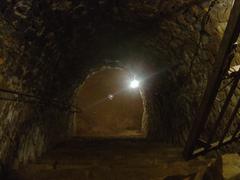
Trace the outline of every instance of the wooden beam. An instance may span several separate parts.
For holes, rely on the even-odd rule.
[[[196,145],[198,139],[200,135],[203,130],[206,123],[215,99],[222,80],[222,76],[229,70],[225,67],[230,64],[228,57],[232,50],[234,44],[237,40],[239,35],[240,29],[240,0],[235,0],[225,32],[223,37],[213,69],[213,71],[208,80],[208,84],[199,109],[199,112],[194,122],[187,141],[184,151],[184,157],[187,159],[191,158]]]

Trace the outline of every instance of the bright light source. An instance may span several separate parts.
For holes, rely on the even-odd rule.
[[[113,100],[114,96],[115,95],[109,94],[108,97],[109,100]]]
[[[139,81],[134,79],[135,80],[132,80],[130,84],[130,88],[133,88],[134,89],[139,87],[140,83]]]

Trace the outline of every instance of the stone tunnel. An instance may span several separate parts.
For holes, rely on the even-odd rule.
[[[0,5],[0,166],[0,174],[4,177],[5,172],[14,167],[22,167],[29,163],[33,163],[57,144],[76,136],[93,139],[105,138],[118,141],[122,138],[135,140],[140,139],[149,142],[169,144],[178,147],[183,147],[186,142],[204,92],[206,88],[208,76],[213,70],[219,46],[223,36],[234,1],[230,0],[157,0],[153,1],[149,0],[78,0],[38,0],[1,0]],[[118,95],[106,92],[101,89],[116,86],[111,80],[115,77],[117,72],[122,76],[129,78],[136,78],[141,81],[139,90],[135,95],[136,103],[130,102],[134,97],[129,97],[129,91],[118,97],[126,100],[120,105],[105,105],[116,100]],[[84,109],[88,101],[93,103],[100,98],[106,98],[106,102],[102,102],[85,113]],[[93,76],[98,76],[90,86],[86,86]],[[240,56],[236,51],[235,66],[240,60]],[[141,179],[138,175],[127,179]],[[90,122],[90,116],[96,117]],[[88,179],[95,179],[89,175]],[[120,82],[121,77],[116,77]]]

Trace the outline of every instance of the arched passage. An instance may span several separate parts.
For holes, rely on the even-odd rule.
[[[84,137],[139,137],[144,136],[143,118],[144,110],[144,104],[139,87],[131,86],[132,75],[126,70],[119,68],[102,68],[102,69],[93,73],[88,76],[82,85],[77,91],[75,98],[76,105],[80,112],[76,113],[74,119],[74,135]]]

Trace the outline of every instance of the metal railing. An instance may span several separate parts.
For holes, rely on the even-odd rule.
[[[67,111],[71,113],[80,113],[80,110],[79,110],[73,105],[69,103],[64,102],[56,99],[46,98],[39,96],[18,91],[14,90],[7,89],[3,88],[0,88],[0,101],[8,101],[27,104],[32,104],[42,106],[52,107],[61,111]]]
[[[237,140],[240,138],[240,122],[236,117],[240,108],[240,98],[239,96],[237,102],[234,107],[229,116],[226,115],[230,104],[232,103],[232,99],[238,88],[240,77],[240,70],[229,74],[230,66],[234,57],[235,51],[237,47],[237,42],[240,32],[240,0],[235,0],[226,29],[223,37],[213,69],[213,71],[208,80],[207,87],[200,106],[199,111],[194,122],[184,149],[184,156],[186,159],[190,159],[200,154],[203,154],[214,149],[220,148],[227,144]],[[214,107],[214,103],[216,103],[218,94],[227,87],[221,88],[225,81],[231,81],[227,83],[228,87],[230,86],[227,96],[223,98],[223,102],[220,110],[215,119],[211,119],[212,126],[209,128],[206,127],[210,120],[210,116],[212,112]],[[221,134],[217,133],[217,129],[221,129]],[[233,124],[238,124],[234,128]]]

